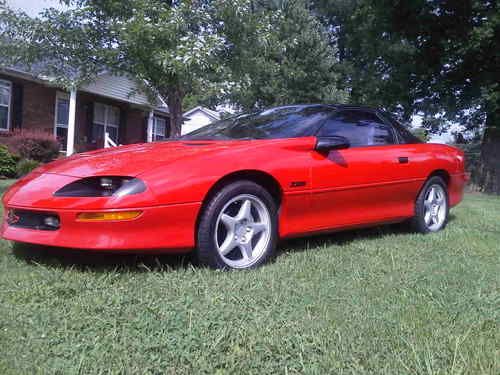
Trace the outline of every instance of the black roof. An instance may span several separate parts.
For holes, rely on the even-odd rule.
[[[380,111],[380,108],[372,107],[364,105],[346,104],[323,103],[312,103],[310,104],[295,104],[285,105],[268,108],[269,109],[274,109],[292,107],[301,107],[305,108],[322,107],[326,107],[334,109],[350,109],[359,110],[376,111]]]

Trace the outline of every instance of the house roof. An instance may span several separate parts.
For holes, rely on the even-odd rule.
[[[151,103],[147,95],[140,88],[139,84],[131,77],[125,74],[119,75],[103,71],[103,73],[99,74],[94,81],[80,86],[78,90],[133,104],[144,107],[152,108],[156,111],[168,114],[168,107],[162,97],[158,94],[156,103]],[[5,67],[0,68],[2,73],[37,82],[43,84],[57,87],[59,86],[52,77],[47,76],[43,74],[45,64],[33,64],[29,68],[21,65]],[[68,71],[67,77],[76,77],[76,72]]]
[[[220,114],[215,111],[214,111],[202,106],[197,106],[185,112],[184,111],[183,117],[187,117],[188,118],[197,112],[201,112],[213,120],[219,120],[220,118]]]

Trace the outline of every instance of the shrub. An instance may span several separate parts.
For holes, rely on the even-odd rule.
[[[53,135],[49,133],[41,131],[25,130],[14,132],[12,136],[8,140],[7,146],[11,152],[18,155],[22,159],[29,159],[41,162],[48,162],[58,157],[60,148],[59,144]]]
[[[27,159],[22,159],[17,165],[17,177],[21,177],[29,173],[40,165],[40,162],[39,162],[35,160]]]
[[[15,160],[6,147],[2,145],[0,145],[0,176],[7,177],[15,177],[16,175],[16,164]]]

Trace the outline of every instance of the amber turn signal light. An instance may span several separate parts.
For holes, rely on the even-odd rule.
[[[142,211],[120,211],[116,212],[83,212],[77,214],[77,221],[84,222],[91,222],[112,221],[116,221],[131,220],[136,218],[141,215]]]

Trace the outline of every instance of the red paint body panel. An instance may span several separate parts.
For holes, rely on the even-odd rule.
[[[229,141],[173,141],[120,147],[82,154],[47,164],[16,183],[4,194],[3,203],[6,209],[18,208],[59,213],[62,227],[56,231],[31,230],[8,226],[4,219],[0,233],[4,238],[15,241],[59,246],[103,250],[152,249],[178,252],[195,247],[195,226],[200,210],[209,190],[225,176],[244,171],[256,171],[271,176],[280,187],[282,194],[279,223],[280,237],[298,236],[303,234],[400,221],[413,216],[414,204],[417,194],[428,176],[439,170],[450,176],[449,189],[451,206],[461,202],[466,176],[463,170],[463,152],[445,145],[421,144],[362,147],[333,151],[326,155],[314,151],[315,137],[290,139]],[[121,197],[54,197],[54,192],[64,186],[81,178],[91,176],[130,176],[140,178],[148,187],[143,193]],[[136,219],[122,222],[86,223],[76,221],[77,213],[87,211],[113,211],[139,208],[144,213]],[[408,157],[408,163],[400,164],[399,157]]]
[[[62,247],[101,250],[163,250],[166,246],[179,252],[188,251],[193,247],[193,230],[200,204],[193,203],[164,206],[141,207],[142,214],[136,219],[124,221],[96,222],[76,222],[76,215],[83,210],[64,209],[50,210],[52,212],[57,212],[61,221],[61,229],[54,231],[33,230],[9,226],[4,221],[2,229],[2,235],[5,239],[23,242]],[[168,223],[168,225],[161,226],[157,223]],[[12,208],[26,208],[24,207],[8,206]]]

